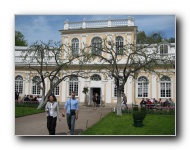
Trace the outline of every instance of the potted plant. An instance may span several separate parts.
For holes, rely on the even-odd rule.
[[[88,87],[84,87],[82,92],[85,94],[85,98],[84,103],[85,107],[87,104],[87,94],[89,90]]]
[[[146,116],[146,107],[141,107],[141,109],[138,108],[140,107],[133,107],[133,116],[134,126],[137,127],[142,127],[143,125],[143,121]]]
[[[84,87],[82,92],[85,94],[87,94],[89,90],[88,87]]]

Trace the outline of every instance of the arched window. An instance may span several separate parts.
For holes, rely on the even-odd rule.
[[[32,94],[36,95],[40,95],[40,91],[39,82],[41,81],[40,77],[36,76],[34,78],[33,76],[32,83]]]
[[[167,76],[163,76],[160,80],[160,97],[164,97],[165,98],[171,97],[171,79]]]
[[[23,80],[22,76],[19,75],[15,77],[15,91],[17,91],[22,94],[23,92]]]
[[[79,40],[77,38],[73,38],[71,42],[72,44],[72,55],[78,55],[79,53]]]
[[[60,87],[59,89],[59,83],[54,89],[53,94],[54,92],[54,95],[58,96],[59,95],[59,91]],[[53,81],[53,83],[54,85],[57,81],[58,83],[59,78],[57,77],[55,77]]]
[[[89,78],[94,81],[100,81],[101,79],[100,75],[96,74],[93,75]]]
[[[70,77],[69,86],[69,96],[71,96],[72,91],[75,91],[75,95],[78,96],[78,80],[77,76],[72,76]]]
[[[160,45],[160,56],[163,56],[168,55],[168,45],[164,44],[162,45]]]
[[[149,83],[147,78],[143,76],[142,76],[138,78],[138,97],[148,97],[148,85]]]
[[[117,36],[115,42],[116,40],[116,52],[118,55],[122,55],[123,53],[123,37],[119,36]]]
[[[101,55],[102,53],[101,48],[102,50],[102,39],[99,37],[94,37],[91,41],[91,45],[92,47],[91,52],[98,55]]]

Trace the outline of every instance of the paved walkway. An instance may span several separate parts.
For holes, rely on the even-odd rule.
[[[33,115],[25,116],[26,117],[15,118],[15,135],[22,136],[41,136],[48,135],[48,131],[46,126],[46,116],[45,112],[43,113]],[[111,106],[101,107],[97,107],[96,111],[95,109],[94,111],[92,107],[83,106],[80,106],[79,109],[79,117],[77,121],[76,119],[75,126],[75,135],[80,135],[80,133],[90,127],[97,122],[103,117],[109,113],[110,111],[111,113]],[[56,136],[68,136],[68,133],[69,131],[67,126],[66,117],[62,117],[60,122],[58,119],[57,121],[56,132]],[[60,112],[62,112],[62,108],[60,108]]]

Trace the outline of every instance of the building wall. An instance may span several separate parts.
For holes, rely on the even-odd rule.
[[[136,29],[135,25],[134,27],[130,27],[114,28],[113,30],[105,28],[108,32],[104,32],[102,28],[94,30],[95,29],[82,30],[78,33],[71,29],[66,31],[61,31],[62,37],[62,43],[66,45],[71,46],[71,41],[74,37],[79,39],[79,47],[80,49],[85,47],[91,45],[91,40],[96,36],[107,40],[111,39],[114,41],[117,36],[122,36],[124,39],[124,44],[136,44]],[[82,91],[84,86],[89,88],[89,92],[87,95],[87,100],[89,105],[91,104],[92,94],[92,88],[100,88],[101,92],[102,100],[107,104],[116,105],[117,99],[114,95],[114,87],[115,87],[113,79],[112,79],[106,75],[104,70],[97,73],[95,69],[93,74],[99,74],[101,77],[101,81],[91,81],[90,79],[78,78],[78,96],[79,102],[84,103],[85,95]],[[142,71],[141,71],[137,77],[143,76],[147,77],[149,82],[148,87],[148,98],[153,98],[160,99],[160,78],[154,74],[148,74]],[[136,79],[129,78],[126,83],[124,87],[124,93],[126,93],[128,101],[128,104],[136,103],[139,104],[143,97],[138,97],[138,84]],[[23,83],[23,92],[21,95],[27,94],[32,95],[32,83],[29,79],[31,73],[27,70],[23,70],[17,67],[16,66],[15,73],[15,77],[18,75],[22,76],[24,80]],[[68,99],[69,95],[69,80],[61,82],[59,86],[60,88],[60,95],[56,96],[59,102],[64,102]],[[176,87],[175,68],[170,76],[171,78],[171,84],[172,90],[171,97],[175,103],[176,99]],[[22,50],[26,50],[26,47],[17,47],[15,51],[15,58],[17,58]],[[168,53],[175,53],[175,44],[165,43],[169,45]],[[156,44],[149,47],[150,50],[154,50],[158,49],[161,43],[160,44]],[[46,92],[50,87],[50,83],[46,78]],[[64,76],[64,70],[60,72],[60,76]],[[105,53],[101,54],[105,57],[109,56]],[[62,58],[66,58],[66,54],[62,54]],[[99,62],[95,59],[92,63],[97,63]],[[65,50],[68,47],[64,46]],[[123,59],[123,63],[124,61],[126,59]]]
[[[113,79],[108,78],[106,81],[102,73],[97,73],[101,76],[102,80],[100,81],[91,81],[90,79],[78,78],[79,80],[79,86],[77,99],[78,97],[79,101],[79,102],[84,103],[85,99],[85,95],[86,94],[82,93],[83,87],[88,87],[89,89],[87,96],[88,103],[89,105],[93,102],[91,102],[92,98],[92,94],[90,91],[93,88],[99,88],[101,89],[101,93],[102,99],[106,104],[116,105],[117,101],[117,97],[114,97],[114,87],[115,87]],[[124,93],[126,93],[128,102],[126,103],[130,104],[135,103],[139,104],[142,99],[142,97],[138,97],[138,83],[133,79],[131,78],[130,77],[124,87]],[[143,76],[147,77],[149,81],[148,88],[148,97],[144,97],[147,98],[155,98],[157,101],[160,97],[160,85],[159,78],[153,74],[140,73],[138,77]],[[23,98],[24,94],[29,95],[27,94],[32,95],[32,83],[30,80],[29,82],[26,80],[28,77],[29,72],[25,71],[18,71],[16,70],[15,76],[19,75],[23,77],[24,78],[23,85],[23,93],[19,95]],[[61,102],[65,102],[69,97],[69,80],[67,80],[60,83],[60,94],[56,96],[58,101]],[[174,102],[176,102],[176,89],[175,72],[171,77],[171,86],[172,88],[171,93],[171,97]],[[47,85],[46,89],[49,89],[50,83],[49,85],[49,81],[46,80]],[[166,98],[162,98],[163,102]]]

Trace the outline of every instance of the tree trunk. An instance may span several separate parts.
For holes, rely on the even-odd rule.
[[[44,103],[45,99],[45,95],[42,95],[42,99],[39,105],[38,105],[37,109],[41,109],[45,104]]]
[[[121,92],[118,86],[117,88],[117,114],[118,116],[122,116],[121,105]]]
[[[47,92],[46,96],[45,94],[42,95],[42,99],[40,104],[38,105],[37,109],[41,109],[46,103],[48,100],[49,99],[47,99],[50,94],[51,94],[53,90],[51,89]]]

